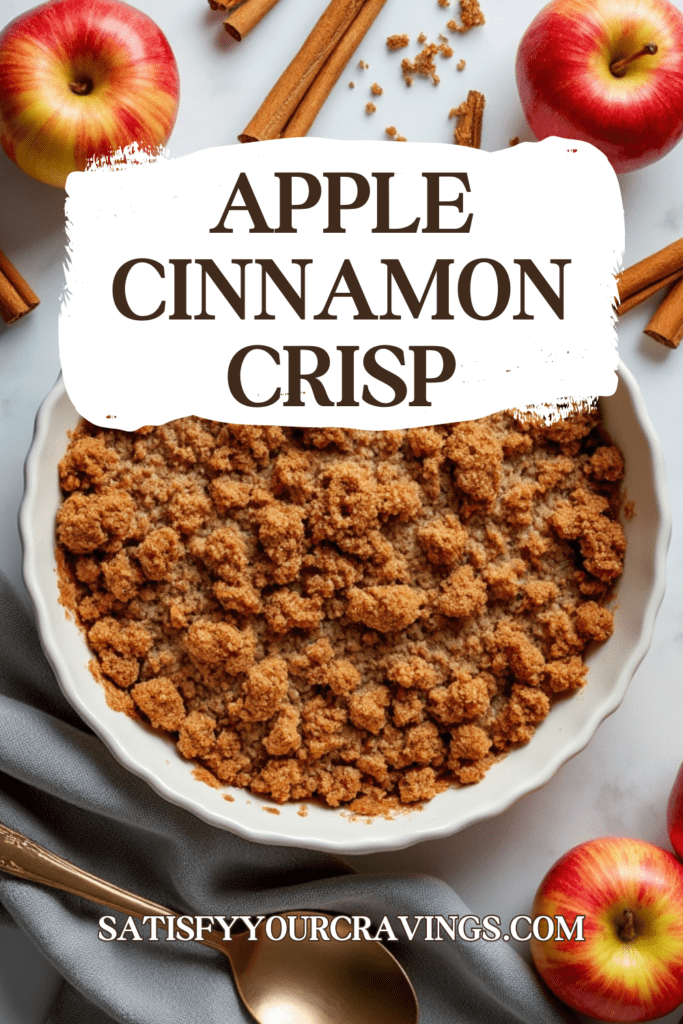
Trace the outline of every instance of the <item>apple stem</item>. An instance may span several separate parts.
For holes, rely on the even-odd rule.
[[[616,77],[622,77],[625,72],[626,67],[633,61],[645,55],[655,55],[658,51],[658,46],[653,43],[648,43],[639,50],[628,57],[620,60],[610,65],[610,71]]]
[[[69,87],[72,92],[77,95],[87,95],[93,90],[93,83],[91,79],[87,78],[81,80],[69,82]]]
[[[623,922],[620,926],[618,931],[619,937],[623,942],[631,942],[635,937],[634,917],[633,912],[627,908],[623,912]]]

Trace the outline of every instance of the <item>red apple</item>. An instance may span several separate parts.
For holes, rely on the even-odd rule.
[[[667,827],[671,843],[679,857],[683,858],[683,765],[681,765],[670,796],[667,808]]]
[[[645,842],[630,839],[604,838],[582,844],[569,851],[547,873],[534,900],[533,915],[563,915],[570,924],[577,915],[585,915],[583,940],[530,940],[534,961],[547,986],[566,1004],[581,1013],[604,1021],[641,1022],[664,1016],[683,1002],[683,867],[672,854]]]
[[[554,136],[591,142],[607,156],[617,173],[640,168],[664,156],[683,135],[683,14],[667,0],[554,0],[541,10],[522,37],[517,56],[517,82],[523,109],[531,129],[539,139]]]
[[[150,151],[167,142],[175,121],[179,95],[179,77],[173,52],[160,28],[145,14],[119,0],[52,0],[14,19],[0,35],[0,141],[9,158],[30,175],[54,186],[63,186],[70,171],[83,170],[91,158],[105,157],[135,142]]]

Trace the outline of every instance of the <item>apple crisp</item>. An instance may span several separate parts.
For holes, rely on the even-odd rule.
[[[363,814],[429,799],[452,783],[476,784],[499,756],[530,739],[558,695],[581,689],[588,673],[581,656],[590,641],[605,641],[612,632],[612,614],[604,604],[623,567],[626,541],[618,519],[623,462],[595,410],[546,425],[500,413],[481,420],[405,430],[301,429],[220,424],[191,417],[129,433],[82,424],[74,431],[59,470],[65,498],[56,517],[62,603],[75,613],[94,655],[93,668],[113,705],[174,736],[181,754],[224,785],[243,787],[277,802],[322,797],[332,808],[344,804]]]

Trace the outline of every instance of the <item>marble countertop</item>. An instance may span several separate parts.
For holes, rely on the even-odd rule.
[[[683,354],[658,345],[641,332],[657,302],[652,300],[625,317],[619,328],[619,353],[638,381],[663,448],[673,523],[666,595],[658,617],[651,649],[635,676],[622,707],[603,724],[587,748],[566,764],[544,788],[527,796],[497,818],[470,827],[455,836],[392,853],[351,858],[360,870],[427,872],[450,883],[477,914],[494,913],[504,919],[527,912],[541,877],[558,856],[575,844],[605,834],[628,835],[666,846],[665,802],[683,754],[683,630],[679,611],[683,603],[683,461],[680,422]],[[316,122],[312,134],[336,138],[382,139],[385,126],[393,124],[411,141],[450,141],[453,123],[446,116],[473,88],[485,92],[487,103],[481,147],[489,151],[506,147],[513,136],[532,142],[519,105],[514,79],[514,56],[518,41],[542,0],[483,0],[487,26],[454,39],[455,58],[441,63],[439,86],[420,79],[407,91],[398,69],[401,55],[387,54],[383,39],[390,33],[407,32],[413,39],[422,31],[434,39],[450,16],[432,0],[389,0]],[[42,304],[25,319],[0,332],[0,565],[17,587],[22,589],[20,544],[16,521],[23,488],[22,470],[37,408],[59,373],[57,330],[65,246],[63,193],[26,177],[0,152],[0,245],[40,295]],[[229,40],[205,0],[171,6],[163,0],[135,0],[162,26],[178,58],[182,87],[180,115],[168,149],[174,157],[212,146],[232,144],[325,5],[325,0],[283,0],[242,45]],[[625,266],[683,235],[683,143],[660,162],[620,178],[626,219]],[[42,1024],[56,976],[29,946],[0,931],[0,1016],[10,1024]],[[384,87],[376,115],[367,115],[364,109],[374,80]],[[3,15],[8,20],[25,10],[26,0],[3,0]],[[356,68],[359,57],[371,64],[367,72]],[[468,65],[459,73],[454,65],[462,56]]]

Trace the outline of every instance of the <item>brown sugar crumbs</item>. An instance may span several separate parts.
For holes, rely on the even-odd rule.
[[[401,69],[406,85],[412,86],[414,79],[417,75],[430,78],[435,86],[440,81],[435,60],[437,53],[446,59],[453,56],[453,48],[443,39],[438,43],[428,43],[423,32],[418,38],[418,42],[423,45],[423,49],[412,59],[405,57],[401,63]]]
[[[386,44],[389,50],[397,50],[405,47],[409,45],[410,39],[407,34],[394,34],[387,37]]]
[[[485,24],[485,18],[480,5],[479,0],[460,0],[460,25],[452,18],[447,24],[448,29],[453,32],[462,33],[466,32],[475,27],[480,26]]]
[[[625,538],[618,520],[623,460],[603,429],[597,410],[549,425],[520,421],[503,412],[475,422],[388,431],[226,425],[190,417],[130,433],[80,424],[59,467],[64,499],[57,517],[62,602],[75,612],[96,660],[96,675],[127,701],[138,717],[170,735],[203,781],[249,789],[275,803],[322,798],[328,805],[371,814],[429,799],[452,783],[476,784],[500,755],[529,740],[558,695],[581,689],[588,673],[581,656],[588,643],[610,637],[613,615],[604,605],[623,566]]]

